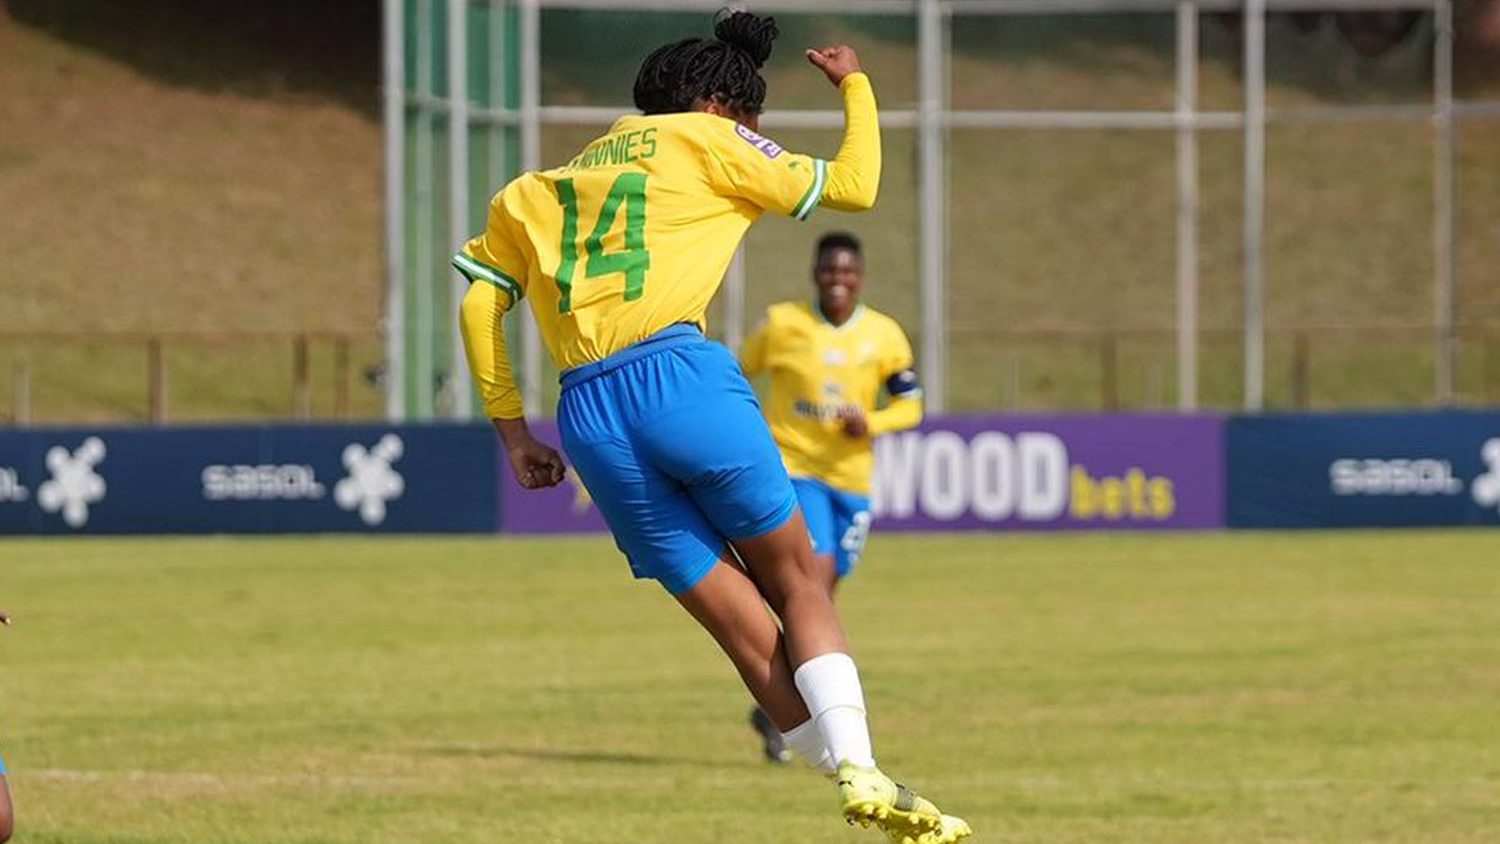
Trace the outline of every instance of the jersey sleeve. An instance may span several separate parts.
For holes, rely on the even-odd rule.
[[[743,372],[747,377],[754,376],[765,369],[771,329],[771,321],[768,313],[743,341],[739,351],[739,361]]]
[[[472,282],[460,305],[460,328],[470,372],[490,419],[510,419],[522,417],[524,410],[509,361],[502,324],[503,315],[524,296],[527,262],[500,195],[491,204],[486,231],[468,242],[452,259],[453,266]]]
[[[744,198],[761,208],[805,220],[820,204],[843,211],[867,210],[875,205],[882,166],[878,109],[870,81],[864,73],[851,73],[839,84],[845,111],[845,131],[837,156],[830,161],[788,151],[779,144],[742,125],[720,119],[708,139],[709,177],[713,189],[722,195]]]
[[[891,324],[886,337],[881,344],[880,377],[893,397],[920,388],[913,377],[910,388],[898,383],[893,386],[891,380],[907,372],[914,372],[914,355],[909,341],[904,332],[899,326]]]
[[[461,250],[453,256],[452,265],[472,282],[483,282],[491,285],[503,292],[509,308],[519,301],[525,294],[527,261],[522,246],[523,242],[513,220],[505,209],[503,191],[491,201],[485,232],[467,242]]]
[[[708,138],[709,178],[714,191],[722,195],[746,199],[761,209],[805,220],[819,204],[827,174],[827,162],[810,156],[791,152],[775,142],[739,124],[721,127]]]
[[[922,393],[918,376],[914,366],[914,358],[909,341],[898,325],[892,323],[882,349],[880,364],[880,377],[891,400],[887,406],[868,415],[867,420],[871,436],[912,428],[919,424],[923,417]]]

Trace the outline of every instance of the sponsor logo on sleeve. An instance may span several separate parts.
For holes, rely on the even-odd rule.
[[[784,148],[775,142],[740,124],[736,124],[735,131],[741,138],[770,159],[776,159],[784,152]]]

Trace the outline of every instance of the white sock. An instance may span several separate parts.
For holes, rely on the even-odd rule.
[[[875,766],[867,721],[864,697],[855,663],[849,655],[842,653],[830,653],[813,658],[796,669],[794,673],[795,683],[807,706],[823,742],[835,765],[845,761],[862,766]]]
[[[835,774],[837,767],[823,740],[814,720],[810,719],[782,734],[783,743],[790,748],[808,765],[825,774]]]

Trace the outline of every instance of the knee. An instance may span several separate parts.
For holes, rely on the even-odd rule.
[[[827,581],[810,572],[802,572],[782,585],[781,606],[794,605],[805,607],[831,602],[830,590]]]

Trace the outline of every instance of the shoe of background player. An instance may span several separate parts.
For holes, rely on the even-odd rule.
[[[764,756],[770,762],[777,764],[787,764],[793,762],[794,754],[785,744],[781,733],[765,712],[758,707],[751,709],[749,718],[750,724],[762,738]]]

